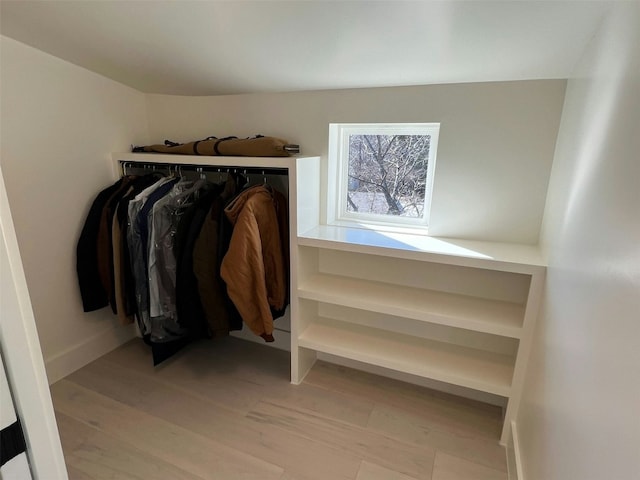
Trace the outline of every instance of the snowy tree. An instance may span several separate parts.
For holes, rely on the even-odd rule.
[[[347,197],[348,211],[414,217],[421,217],[423,213],[427,170],[431,135],[350,135],[349,140],[349,164],[348,169],[349,181]]]

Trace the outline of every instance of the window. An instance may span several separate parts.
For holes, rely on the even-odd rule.
[[[427,228],[428,223],[439,129],[439,124],[330,124],[330,158],[328,223],[348,222],[361,224],[390,225]]]

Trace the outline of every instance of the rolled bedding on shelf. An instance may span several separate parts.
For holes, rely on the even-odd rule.
[[[162,144],[133,147],[133,152],[144,152],[189,155],[218,156],[236,156],[265,157],[286,156],[299,153],[299,145],[291,144],[280,138],[258,135],[250,138],[224,137],[226,138],[209,137],[205,139],[182,144],[167,140]]]

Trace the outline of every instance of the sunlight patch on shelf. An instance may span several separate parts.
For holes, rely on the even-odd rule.
[[[378,232],[378,234],[410,247],[414,250],[431,252],[436,250],[439,254],[488,259],[492,259],[493,257],[477,251],[469,249],[457,244],[453,241],[437,239],[438,238],[417,235],[403,234],[388,232]]]
[[[358,225],[358,228],[341,228],[337,231],[338,237],[342,237],[342,241],[352,244],[409,251],[422,252],[482,259],[493,259],[494,257],[467,247],[464,240],[440,239],[422,234],[404,233],[375,228],[370,225]]]

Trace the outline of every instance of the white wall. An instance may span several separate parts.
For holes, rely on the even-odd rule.
[[[0,37],[1,139],[1,162],[43,353],[50,383],[118,345],[132,334],[131,329],[119,327],[107,308],[90,314],[83,314],[75,270],[75,250],[78,237],[92,200],[100,190],[113,182],[110,153],[114,151],[126,151],[132,143],[148,142],[144,94],[5,37]]]
[[[430,229],[431,235],[537,244],[565,88],[565,80],[535,81],[426,86],[204,97],[147,95],[150,135],[152,142],[161,143],[166,139],[184,142],[200,139],[212,135],[219,137],[234,135],[242,137],[258,134],[278,136],[301,145],[302,154],[323,156],[323,186],[326,181],[326,159],[328,147],[328,125],[332,122],[441,122]]]
[[[549,260],[545,304],[539,322],[518,422],[519,439],[526,480],[628,480],[640,478],[640,86],[640,6],[636,2],[617,7],[587,48],[574,77],[569,81],[550,185],[542,238]]]
[[[0,411],[6,412],[7,407],[13,408],[12,399],[25,436],[29,465],[23,453],[0,469],[0,478],[33,478],[19,471],[24,468],[30,469],[35,479],[55,478],[61,480],[67,480],[67,474],[54,413],[43,359],[14,227],[2,173],[0,168],[0,355],[5,365],[9,385],[1,385]],[[16,420],[13,415],[13,420],[2,419],[0,427],[4,427]]]

